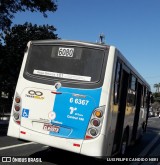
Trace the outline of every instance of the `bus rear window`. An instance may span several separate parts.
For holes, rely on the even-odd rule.
[[[81,47],[66,46],[42,45],[32,45],[30,49],[25,70],[26,73],[32,76],[41,78],[52,79],[72,80],[76,81],[93,82],[98,82],[100,79],[102,68],[104,57],[104,50],[87,48]]]

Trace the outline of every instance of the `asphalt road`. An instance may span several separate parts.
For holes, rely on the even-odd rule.
[[[20,158],[25,162],[26,159],[31,161],[36,159],[38,161],[43,161],[40,163],[36,163],[36,164],[54,165],[69,165],[82,164],[99,165],[103,164],[107,165],[114,164],[129,165],[127,164],[134,165],[138,165],[142,164],[143,165],[147,164],[151,165],[155,165],[159,164],[160,165],[157,161],[158,157],[160,161],[160,118],[155,117],[153,118],[149,118],[148,126],[147,131],[142,138],[140,142],[139,142],[135,145],[131,147],[129,147],[128,154],[125,156],[129,158],[133,158],[137,159],[137,161],[130,162],[130,161],[121,162],[115,161],[111,161],[109,158],[108,161],[103,161],[84,156],[77,154],[69,152],[51,148],[50,147],[35,143],[31,142],[22,141],[18,139],[6,136],[7,129],[7,125],[5,124],[1,124],[0,127],[0,159],[6,160],[5,156],[6,157],[15,156],[16,158]],[[142,160],[138,162],[138,157]],[[16,161],[19,159],[12,159],[12,160]],[[150,162],[148,161],[149,159],[154,161]],[[148,158],[143,161],[144,157]],[[16,163],[8,163],[11,164],[18,164]],[[35,163],[29,163],[30,164],[35,164]],[[9,164],[7,163],[2,163],[5,164]],[[24,163],[24,164],[28,164],[28,163]],[[20,164],[22,163],[17,163]]]

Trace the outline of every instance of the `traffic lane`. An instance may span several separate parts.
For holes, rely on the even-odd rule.
[[[34,165],[37,164],[38,165],[38,164],[41,164],[41,165],[48,165],[49,164],[50,165],[49,163],[43,162],[40,157],[36,157],[36,159],[34,159],[34,157],[32,157],[30,155],[34,154],[34,153],[38,153],[39,151],[42,151],[46,149],[46,146],[40,144],[34,143],[33,142],[30,142],[30,143],[24,143],[23,146],[18,146],[22,144],[17,144],[17,145],[7,146],[11,148],[3,147],[3,148],[0,148],[0,156],[3,159],[1,160],[2,161],[2,160],[6,160],[5,158],[7,157],[7,160],[9,159],[10,161],[6,163],[3,163],[4,165],[6,164],[6,165],[12,165],[13,164],[13,165],[19,165],[19,164],[22,164],[22,163],[27,165],[28,164]],[[25,159],[28,160],[26,163],[21,160],[23,160]],[[38,158],[38,162],[35,161],[34,163],[34,160],[37,160],[37,158]],[[42,162],[42,163],[38,163],[38,162]],[[54,165],[53,163],[52,165]],[[29,161],[29,160],[31,160]],[[17,162],[17,161],[19,161]],[[48,147],[48,146],[47,146]],[[6,148],[7,148],[7,149]],[[0,164],[1,164],[1,163]]]
[[[157,131],[160,131],[160,118],[158,117],[150,117],[148,120],[148,124],[147,128],[150,128],[148,129],[153,128],[155,129],[155,132],[157,128]]]
[[[43,145],[37,144],[32,144],[30,145],[29,145],[7,149],[2,151],[0,151],[0,155],[3,156],[24,156],[36,158],[42,158],[43,163],[48,165],[49,164],[59,164],[57,165],[64,164],[75,164],[79,163],[84,164],[85,162],[89,162],[96,165],[97,164],[115,164],[115,162],[108,162],[99,160],[89,157],[84,156],[82,155],[56,149],[52,149],[49,147]],[[159,131],[159,119],[154,118],[150,118],[152,119],[149,119],[147,131],[142,138],[140,142],[133,146],[129,148],[128,152],[127,157],[138,157],[142,151],[143,150],[144,150],[147,145],[152,141]],[[13,141],[15,143],[20,142],[18,143],[23,143],[20,141],[16,141],[18,140],[14,138],[13,137],[11,141]],[[8,143],[8,138],[11,138],[9,137],[2,137],[7,141],[5,143],[9,144]],[[118,162],[118,164],[129,164],[126,162]],[[151,149],[149,153],[147,153],[149,156],[153,155],[151,151]],[[158,152],[156,148],[154,152]],[[156,144],[153,146],[156,147]]]
[[[39,144],[31,142],[27,143],[19,144],[9,146],[3,147],[0,148],[0,156],[30,156],[32,154],[44,149],[47,149],[44,146],[44,145]]]
[[[90,164],[97,165],[102,165],[106,164],[110,165],[114,164],[123,165],[128,165],[133,162],[126,161],[124,162],[113,161],[111,162],[104,160],[100,160],[85,156],[82,155],[69,152],[56,149],[54,149],[53,148],[52,153],[50,149],[46,150],[40,151],[32,155],[31,156],[31,157],[35,157],[40,156],[44,162],[53,163],[59,165],[64,164],[77,164],[77,162],[80,164],[84,164],[85,162],[89,162]],[[128,148],[128,153],[123,157],[134,158],[138,158],[138,157],[142,158],[146,156],[153,157],[153,155],[158,158],[160,155],[160,153],[157,153],[157,145],[160,141],[160,137],[157,134],[157,128],[152,127],[152,125],[150,125],[150,128],[148,128],[146,133],[144,135],[141,140],[137,141],[137,142],[135,145],[131,146]],[[158,140],[156,141],[153,139],[157,137]],[[148,149],[148,151],[147,152],[143,152]],[[156,152],[156,155],[152,154]],[[157,162],[154,162],[154,164],[157,164]],[[153,141],[153,145],[150,145],[152,143]],[[149,162],[144,162],[147,163],[151,163]],[[152,147],[148,147],[149,145]],[[143,153],[143,156],[139,156],[142,155]]]
[[[77,164],[77,161],[79,164],[79,162],[83,164],[87,161],[91,162],[93,164],[99,164],[99,161],[102,163],[103,162],[98,159],[98,160],[78,154],[70,152],[57,149],[54,149],[50,147],[46,146],[40,144],[27,142],[20,139],[15,138],[7,136],[7,125],[1,125],[0,144],[0,156],[13,156],[26,157],[41,158],[44,165],[45,164],[69,164]],[[23,145],[24,143],[24,147]]]
[[[23,158],[27,157],[32,158],[41,158],[43,164],[50,165],[65,165],[86,164],[86,162],[88,162],[94,165],[101,165],[105,164],[106,165],[106,161],[102,161],[102,160],[89,157],[74,153],[53,148],[39,144],[35,143],[31,144],[30,144],[23,146],[17,147],[0,150],[0,156],[6,157],[10,156]],[[109,162],[111,163],[107,163],[108,165],[112,165],[115,163]],[[40,162],[39,164],[41,164]]]
[[[50,164],[63,165],[70,164],[68,165],[77,164],[84,164],[87,162],[94,165],[106,165],[106,164],[110,165],[114,165],[115,163],[115,161],[110,162],[110,161],[103,160],[97,159],[90,157],[85,156],[78,154],[53,148],[49,147],[45,149],[43,146],[43,150],[39,150],[39,151],[29,155],[29,157],[38,158],[40,157],[44,163]],[[128,154],[124,157],[134,158],[138,157],[139,154],[143,151],[149,142],[151,142],[151,139],[148,139],[146,141],[145,137],[144,139],[143,138],[140,144],[140,142],[133,146],[131,146],[128,150]],[[131,163],[132,162],[120,162],[116,161],[116,165],[117,163],[120,165],[127,165]],[[144,136],[147,137],[147,133],[146,136]],[[153,134],[152,137],[154,137]],[[149,137],[151,138],[151,136]]]
[[[0,138],[0,156],[16,156],[23,157],[41,158],[44,165],[45,164],[68,164],[77,164],[77,162],[79,162],[83,164],[87,161],[91,162],[94,164],[99,164],[99,160],[95,160],[95,159],[70,152],[57,149],[54,149],[50,147],[46,146],[40,144],[27,142],[20,139],[15,138],[7,136],[7,128],[6,126],[4,131],[3,132],[3,136],[1,133]],[[24,143],[24,147],[23,145]]]
[[[14,145],[21,144],[29,142],[30,141],[26,141],[19,139],[7,136],[2,136],[4,137],[0,136],[0,148],[3,147],[10,146]]]
[[[87,163],[94,165],[113,165],[116,163],[114,162],[106,162],[106,160],[102,160],[97,158],[90,157],[78,154],[67,151],[62,150],[49,147],[46,150],[40,151],[29,156],[34,158],[39,157],[41,157],[44,164],[45,162],[48,165],[52,164],[59,165],[73,165],[80,164],[82,165]],[[123,163],[123,165],[127,165],[125,164]]]
[[[8,124],[9,123],[2,123],[1,121],[0,126],[0,149],[2,147],[14,145],[18,144],[22,144],[27,142],[29,141],[25,141],[20,139],[7,136]]]
[[[145,150],[147,146],[151,143],[154,138],[157,137],[159,130],[158,128],[155,128],[151,126],[147,128],[147,130],[141,138],[137,141],[136,142],[133,146],[129,146],[128,149],[126,156],[127,157],[137,157],[142,154],[140,153]]]
[[[112,165],[116,164],[121,165],[127,165],[131,163],[132,162],[120,162],[116,161],[108,162],[104,160],[104,161],[89,157],[78,154],[72,153],[73,152],[64,151],[57,149],[53,149],[47,146],[43,146],[38,144],[32,144],[34,145],[30,145],[22,147],[18,147],[17,149],[13,150],[14,149],[9,150],[12,154],[13,152],[15,153],[11,155],[18,156],[34,158],[41,158],[43,164],[50,165],[65,165],[82,164],[86,164],[86,162],[95,165]],[[9,152],[5,153],[2,154],[8,156]],[[158,162],[154,162],[155,165]],[[140,163],[138,161],[138,163],[137,165]],[[36,150],[37,147],[37,152]],[[142,161],[141,163],[143,163]],[[145,163],[147,163],[146,161]]]

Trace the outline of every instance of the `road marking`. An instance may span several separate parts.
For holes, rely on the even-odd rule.
[[[148,144],[142,152],[137,156],[142,157],[143,157],[147,155],[147,154],[155,143],[157,142],[160,136],[160,133],[158,133],[158,135]]]
[[[49,148],[49,146],[43,146],[42,149]]]
[[[14,145],[11,146],[1,147],[0,150],[6,150],[7,149],[19,147],[32,144],[38,144],[34,142],[28,142],[30,143],[26,143]]]
[[[158,133],[156,137],[150,142],[138,156],[139,157],[145,157],[150,150],[153,146],[158,140],[160,137],[160,133]],[[138,165],[143,162],[132,162],[134,163],[130,163],[130,165]]]

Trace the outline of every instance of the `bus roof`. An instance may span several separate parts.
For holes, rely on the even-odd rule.
[[[103,48],[108,48],[111,46],[107,45],[98,43],[86,42],[81,41],[69,40],[63,40],[57,39],[59,40],[54,39],[56,40],[52,39],[48,39],[50,40],[37,40],[31,41],[31,43],[40,44],[53,44],[51,43],[55,44],[53,43],[62,44],[64,43],[69,44],[73,44],[71,45],[77,44],[83,46],[88,46],[100,48],[105,49]]]

